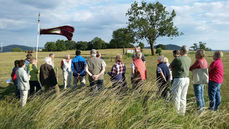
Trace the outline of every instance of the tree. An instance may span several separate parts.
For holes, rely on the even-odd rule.
[[[162,50],[166,50],[166,46],[162,44],[159,44],[155,47],[157,48],[161,48]]]
[[[76,49],[76,42],[75,41],[71,41],[67,40],[66,39],[65,44],[67,50],[72,50]]]
[[[20,48],[14,48],[13,47],[12,52],[22,52],[24,51]]]
[[[133,46],[132,43],[134,43],[134,38],[133,34],[129,29],[125,28],[122,28],[118,29],[114,31],[113,32],[112,38],[109,44],[109,47],[112,48],[127,48]]]
[[[145,39],[150,45],[151,49],[151,54],[154,55],[154,45],[157,38],[165,36],[169,37],[178,36],[180,35],[178,31],[177,27],[174,26],[173,21],[173,20],[176,15],[175,11],[173,9],[171,13],[171,14],[167,11],[166,11],[164,6],[160,3],[159,2],[153,3],[149,3],[143,2],[139,4],[135,1],[131,6],[131,7],[126,14],[129,18],[128,19],[128,28],[132,31],[134,32],[136,41],[137,40],[141,40]]]
[[[144,46],[144,43],[140,42],[139,42],[138,46],[140,46],[143,50]]]
[[[107,43],[100,38],[99,37],[95,37],[94,39],[89,42],[88,47],[90,49],[101,49],[106,48]]]
[[[86,41],[78,41],[76,44],[76,49],[81,50],[88,50],[88,42]]]
[[[57,50],[56,43],[54,42],[48,42],[46,43],[44,49],[45,47],[44,51],[56,51]]]
[[[156,54],[161,55],[162,49],[161,48],[157,48],[156,50]]]
[[[198,46],[197,43],[194,43],[193,46],[190,47],[195,51],[199,49],[202,49],[206,51],[211,51],[211,49],[207,47],[206,48],[206,43],[204,43],[200,41]]]
[[[197,43],[194,43],[193,46],[190,47],[195,51],[199,48],[198,47]]]
[[[56,46],[57,50],[56,48],[57,51],[62,51],[66,50],[66,45],[64,40],[57,40],[56,42]]]

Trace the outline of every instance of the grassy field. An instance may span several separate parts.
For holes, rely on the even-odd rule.
[[[53,93],[44,93],[29,99],[27,105],[23,108],[19,107],[18,101],[14,96],[14,86],[11,84],[6,84],[6,80],[10,78],[10,74],[13,67],[14,60],[25,58],[26,53],[0,53],[0,128],[81,128],[164,128],[229,128],[229,111],[229,87],[227,87],[229,75],[229,61],[227,60],[229,57],[229,53],[225,51],[223,59],[224,71],[224,82],[221,89],[222,102],[220,111],[216,113],[216,112],[205,111],[202,115],[197,115],[196,106],[192,84],[192,80],[189,87],[188,94],[187,114],[183,117],[177,115],[171,103],[165,101],[157,98],[156,94],[157,88],[155,84],[155,74],[157,62],[157,56],[150,56],[150,50],[144,50],[144,54],[146,55],[146,59],[148,78],[146,83],[141,91],[135,91],[131,90],[130,75],[130,68],[132,60],[125,55],[123,61],[127,67],[127,71],[126,75],[129,89],[126,93],[118,93],[116,89],[112,89],[108,88],[99,93],[90,93],[87,87],[75,90],[62,91],[60,95],[56,97]],[[99,50],[107,63],[106,71],[109,71],[114,63],[114,57],[117,53],[122,54],[122,49],[107,49],[105,50]],[[66,54],[70,54],[73,59],[75,51],[66,51],[64,52],[53,52],[56,56],[55,61],[55,65],[58,69],[58,84],[63,88],[62,73],[60,70],[60,61]],[[49,53],[45,52],[39,52],[38,67],[44,63],[44,57],[48,56]],[[172,51],[163,51],[162,54],[169,58],[170,63],[173,60]],[[207,51],[206,58],[209,64],[213,61],[212,57],[213,53]],[[110,87],[111,83],[108,75],[105,75],[105,87]],[[208,105],[207,87],[205,87],[205,91],[206,109]],[[83,51],[81,56],[89,57],[89,51]],[[190,52],[189,56],[190,56],[193,62],[195,61],[194,52]]]

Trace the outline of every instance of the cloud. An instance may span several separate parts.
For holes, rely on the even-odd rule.
[[[49,0],[45,1],[33,0],[22,0],[18,1],[14,0],[1,0],[0,11],[0,42],[12,43],[17,42],[22,42],[32,46],[35,42],[37,31],[37,16],[39,11],[41,14],[41,28],[47,28],[64,25],[72,25],[75,27],[76,31],[73,39],[78,41],[83,40],[89,41],[97,36],[108,42],[111,39],[113,31],[119,28],[127,26],[127,18],[125,14],[133,1],[129,0],[115,0],[117,1],[109,0]],[[172,1],[166,0],[161,2],[170,10],[174,9],[176,11],[177,15],[174,22],[181,32],[184,32],[185,35],[170,40],[170,38],[159,38],[157,42],[180,44],[188,43],[188,45],[192,45],[192,43],[202,41],[207,43],[208,47],[228,49],[227,40],[226,38],[229,33],[228,31],[229,27],[229,16],[228,12],[229,8],[229,1],[197,0],[186,0],[182,1],[178,0]],[[41,36],[40,41],[40,46],[42,46],[48,41],[54,41],[58,39],[65,39],[64,37],[58,36]],[[217,41],[223,45],[214,45]]]
[[[7,27],[8,30],[12,30],[16,28],[16,29],[20,29],[20,25],[21,26],[25,24],[25,21],[21,20],[15,20],[3,18],[0,18],[0,32],[2,29],[6,29]]]

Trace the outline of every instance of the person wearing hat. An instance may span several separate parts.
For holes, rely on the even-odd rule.
[[[92,49],[90,52],[91,57],[86,61],[86,66],[85,70],[88,75],[89,75],[89,79],[90,85],[92,89],[90,90],[96,90],[94,89],[102,90],[104,86],[103,87],[104,74],[105,68],[104,64],[102,60],[97,58],[96,55],[97,53],[95,49]]]

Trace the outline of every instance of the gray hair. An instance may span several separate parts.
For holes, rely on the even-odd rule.
[[[45,57],[44,61],[46,61],[44,62],[50,65],[52,64],[52,59],[49,57]]]
[[[96,54],[97,51],[94,49],[93,48],[90,52],[90,53],[92,57],[96,57],[97,52]]]
[[[201,58],[205,56],[205,51],[203,49],[199,49],[196,51],[196,55],[199,55]]]
[[[214,56],[218,59],[218,58],[222,58],[223,56],[223,52],[220,50],[218,50],[214,52]]]
[[[180,48],[180,50],[182,50],[184,54],[188,54],[189,50],[189,47],[185,45]]]
[[[164,56],[159,56],[157,60],[161,62],[164,62]]]

